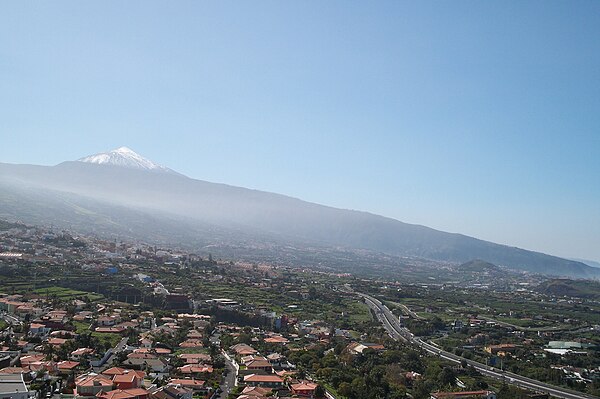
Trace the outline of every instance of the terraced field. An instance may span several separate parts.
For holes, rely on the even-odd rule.
[[[43,296],[60,298],[62,300],[81,299],[86,298],[91,301],[96,301],[105,297],[101,294],[77,290],[56,286],[43,286],[48,284],[48,280],[41,279],[33,281],[33,280],[26,281],[13,279],[5,279],[0,282],[0,292],[8,294],[21,294],[34,293]]]

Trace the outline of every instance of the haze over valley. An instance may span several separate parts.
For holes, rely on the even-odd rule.
[[[51,225],[63,228],[71,227],[108,236],[145,238],[164,243],[213,248],[214,252],[229,255],[243,256],[251,254],[261,260],[277,260],[284,263],[299,263],[294,258],[274,255],[281,247],[294,246],[298,253],[310,252],[314,247],[321,248],[322,260],[317,256],[306,266],[337,263],[326,250],[351,251],[359,257],[345,267],[337,265],[342,271],[352,271],[375,275],[383,270],[392,275],[396,266],[399,275],[408,268],[402,257],[418,260],[422,263],[459,264],[475,259],[482,259],[510,269],[535,273],[582,278],[598,278],[600,271],[583,263],[485,241],[459,234],[446,233],[423,226],[410,224],[365,212],[332,208],[283,195],[192,179],[147,159],[127,147],[121,148],[48,167],[44,166],[0,164],[0,171],[0,217],[27,223]],[[374,255],[379,254],[380,260],[360,266],[355,264],[363,261],[359,251],[367,251]]]

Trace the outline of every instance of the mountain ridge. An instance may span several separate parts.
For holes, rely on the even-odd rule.
[[[494,264],[532,272],[588,278],[599,277],[599,271],[581,263],[518,248],[492,243],[458,233],[447,233],[424,226],[405,223],[394,219],[361,211],[340,209],[308,202],[288,196],[189,178],[181,174],[155,173],[150,170],[127,168],[111,165],[69,161],[50,167],[27,165],[0,164],[0,183],[9,189],[19,192],[19,184],[32,188],[40,188],[64,192],[118,206],[141,210],[151,215],[155,212],[165,212],[182,217],[201,225],[211,225],[230,230],[231,239],[235,240],[236,232],[263,233],[271,237],[283,237],[290,242],[314,242],[324,245],[371,250],[399,256],[408,256],[447,262],[462,263],[472,259],[483,259]]]

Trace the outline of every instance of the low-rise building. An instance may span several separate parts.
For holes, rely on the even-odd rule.
[[[0,374],[0,399],[27,399],[35,396],[35,392],[29,392],[24,382],[22,374]]]
[[[250,374],[243,378],[244,383],[251,386],[256,386],[272,388],[278,388],[283,386],[284,380],[280,377],[276,375],[268,375]]]
[[[318,384],[311,382],[306,381],[303,381],[290,385],[290,391],[295,395],[306,397],[313,397],[318,386]]]

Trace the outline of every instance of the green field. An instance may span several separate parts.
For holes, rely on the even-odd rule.
[[[76,333],[79,334],[90,332],[90,328],[89,330],[90,325],[89,323],[77,321],[72,321],[72,323],[76,329]]]
[[[63,300],[69,300],[79,298],[86,298],[91,301],[99,300],[103,298],[103,295],[84,291],[80,291],[62,287],[57,287],[56,286],[52,287],[40,288],[33,291],[35,293],[41,295],[45,295],[49,297],[56,297]]]
[[[92,332],[91,336],[96,337],[100,340],[105,342],[109,342],[111,347],[115,347],[120,341],[123,337],[121,335],[113,333],[106,333]]]
[[[181,349],[177,349],[174,353],[174,355],[186,354],[201,353],[206,354],[210,354],[210,349],[206,348],[179,348]]]
[[[89,323],[77,321],[73,321],[72,323],[76,329],[76,333],[79,334],[91,333],[91,336],[96,337],[102,341],[106,342],[110,342],[111,346],[113,347],[121,340],[122,336],[118,334],[112,333],[107,333],[93,332],[89,329],[90,325]]]
[[[372,321],[372,315],[370,310],[368,306],[361,302],[355,301],[348,304],[348,308],[349,318],[352,323],[361,323],[368,322]]]

